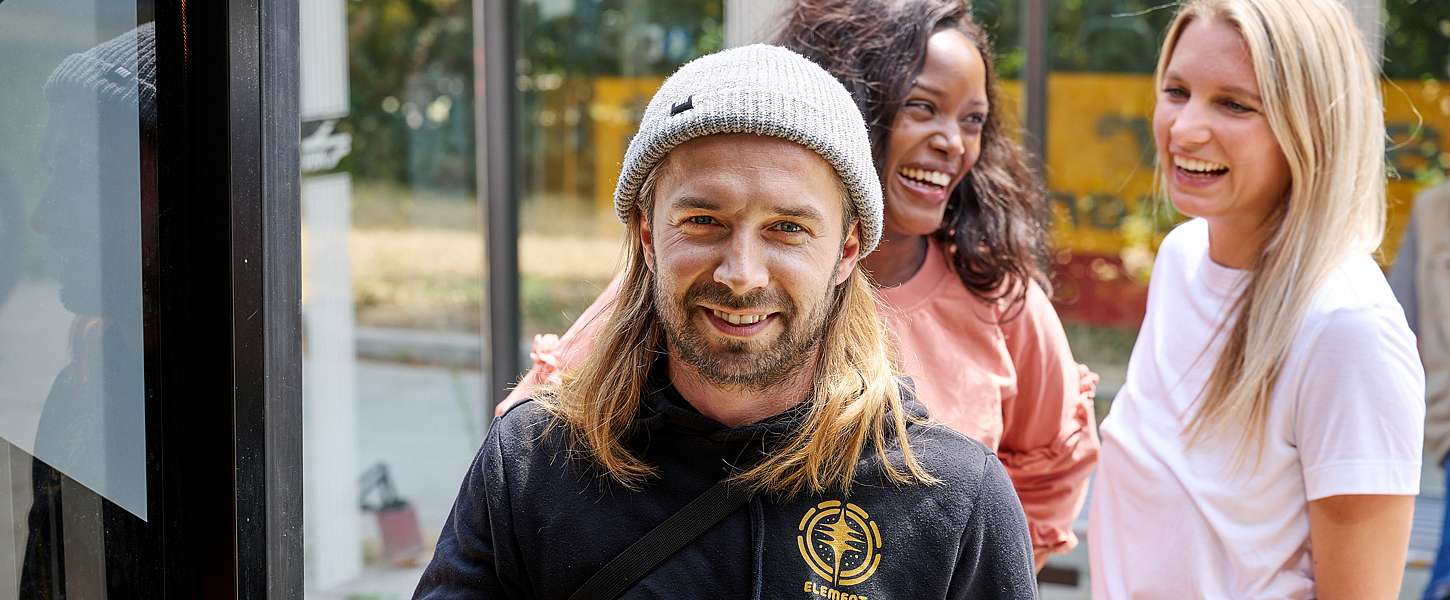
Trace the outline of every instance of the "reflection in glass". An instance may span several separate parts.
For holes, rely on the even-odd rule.
[[[156,164],[155,25],[137,25],[139,10],[134,2],[12,0],[0,6],[0,78],[7,86],[0,98],[0,135],[14,151],[0,157],[0,328],[0,490],[0,511],[11,515],[0,527],[0,594],[25,598],[96,597],[139,592],[153,564],[142,541],[147,519],[142,219],[155,211]]]
[[[38,422],[32,454],[144,519],[146,515],[140,213],[142,196],[154,193],[154,180],[142,181],[143,163],[154,166],[154,139],[141,143],[141,130],[155,136],[154,69],[141,77],[136,63],[138,52],[154,53],[154,25],[148,24],[89,50],[66,58],[47,81],[45,91],[51,112],[42,142],[42,152],[51,168],[47,185],[31,217],[31,226],[45,242],[41,249],[57,277],[59,298],[63,307],[75,316],[68,332],[71,359],[57,376]]]

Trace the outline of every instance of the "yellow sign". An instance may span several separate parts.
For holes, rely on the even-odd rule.
[[[610,222],[614,223],[613,195],[628,143],[636,130],[650,99],[663,82],[663,78],[626,78],[604,77],[595,80],[593,101],[589,110],[593,126],[595,162],[595,203],[599,213]]]
[[[882,542],[880,532],[865,510],[854,504],[830,500],[821,503],[809,510],[800,521],[797,542],[802,558],[816,575],[834,586],[852,586],[864,582],[873,575],[880,563]]]

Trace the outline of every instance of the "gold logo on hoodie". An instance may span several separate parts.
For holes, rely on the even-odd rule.
[[[836,586],[851,586],[864,582],[874,574],[881,560],[881,537],[878,527],[866,511],[857,505],[829,499],[810,509],[799,522],[797,541],[802,558],[816,575]]]

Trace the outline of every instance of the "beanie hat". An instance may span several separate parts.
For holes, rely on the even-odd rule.
[[[874,166],[866,125],[849,92],[832,75],[808,59],[783,47],[757,44],[705,55],[682,66],[662,84],[648,105],[638,131],[629,144],[614,197],[618,218],[626,223],[638,203],[640,190],[648,173],[675,147],[691,139],[717,134],[748,133],[775,137],[796,143],[819,154],[835,169],[862,224],[862,255],[874,250],[881,236],[883,216],[882,188]]]
[[[52,73],[44,87],[45,97],[53,102],[71,94],[90,94],[100,103],[115,103],[137,107],[142,129],[148,129],[156,127],[156,97],[155,90],[156,74],[154,22],[149,22],[81,53],[69,55]]]

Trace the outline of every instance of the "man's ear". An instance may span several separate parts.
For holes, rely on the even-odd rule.
[[[836,271],[834,275],[834,284],[839,285],[845,282],[856,267],[862,256],[861,231],[861,221],[857,219],[850,224],[842,248],[841,257],[837,264]]]
[[[636,209],[636,216],[639,220],[640,241],[642,246],[645,262],[647,267],[652,273],[655,272],[655,255],[653,243],[651,219],[645,212],[645,209],[641,206]]]

